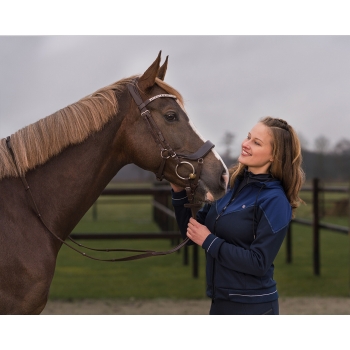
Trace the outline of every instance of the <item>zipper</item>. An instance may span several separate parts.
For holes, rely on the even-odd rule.
[[[214,231],[213,233],[216,237],[216,228],[218,219],[221,217],[227,208],[234,200],[240,191],[244,186],[239,190],[234,193],[233,193],[229,201],[221,211],[218,215],[215,220],[214,227]],[[215,298],[215,282],[214,278],[215,268],[215,259],[213,259],[212,272],[212,291],[213,289],[212,296],[212,300],[216,299]]]
[[[218,215],[215,220],[214,227],[214,231],[213,233],[216,237],[216,228],[218,219],[221,217],[226,210],[229,205],[234,201],[237,196],[241,191],[241,190],[249,184],[250,184],[249,180],[249,176],[246,183],[237,191],[237,189],[232,195],[229,201],[221,211]],[[216,299],[215,298],[215,284],[214,280],[215,264],[215,259],[213,259],[212,278],[212,290],[213,288],[212,296],[212,300]]]
[[[244,188],[248,185],[250,185],[255,182],[253,181],[254,182],[249,181],[251,180],[249,176],[248,177],[246,183],[241,186],[242,185],[239,185],[237,190],[233,193],[229,201],[217,216],[215,219],[214,227],[214,231],[213,233],[216,237],[216,228],[218,219],[223,215],[229,205],[234,201],[237,196],[241,191]],[[215,281],[214,277],[215,267],[215,259],[213,259],[212,270],[212,299],[214,302],[215,296]],[[254,220],[255,222],[256,209],[256,205],[260,192],[265,186],[265,184],[263,184],[263,185],[260,189],[256,198],[255,204],[254,206],[253,229],[253,235],[254,241],[256,237],[255,232],[255,225]]]

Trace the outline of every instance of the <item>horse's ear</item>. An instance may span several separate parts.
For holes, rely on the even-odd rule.
[[[159,69],[158,73],[158,77],[160,80],[164,80],[165,75],[167,70],[168,60],[168,56],[167,56],[165,61],[161,67]]]
[[[138,85],[141,91],[145,91],[149,88],[153,86],[155,84],[155,80],[157,76],[159,69],[160,62],[161,56],[161,51],[160,51],[157,58],[152,64],[143,74],[139,79],[138,81]]]

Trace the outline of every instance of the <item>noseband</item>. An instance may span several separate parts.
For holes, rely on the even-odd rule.
[[[177,163],[174,171],[177,176],[178,177],[183,180],[187,180],[187,186],[185,187],[189,203],[185,205],[191,208],[193,218],[201,205],[201,203],[194,203],[194,196],[198,183],[203,164],[204,158],[215,145],[210,140],[206,141],[195,153],[186,154],[176,153],[171,147],[165,139],[161,131],[155,122],[150,112],[146,107],[150,103],[156,99],[161,98],[170,98],[177,99],[176,95],[166,94],[160,94],[143,101],[136,85],[136,79],[130,84],[128,84],[128,89],[140,111],[141,115],[144,119],[149,130],[160,150],[161,162],[156,175],[157,180],[162,181],[164,174],[163,175],[166,160],[170,158],[174,159]],[[186,165],[190,167],[191,171],[187,177],[179,176],[178,169],[181,165]],[[194,166],[190,162],[181,160],[183,159],[195,161],[196,159],[198,164],[196,173]]]

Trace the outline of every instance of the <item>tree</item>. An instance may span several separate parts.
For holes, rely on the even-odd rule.
[[[326,156],[329,146],[330,143],[328,139],[324,136],[319,136],[319,137],[315,139],[315,146],[316,152],[315,156],[316,156],[314,168],[318,178],[322,180],[325,178],[326,174],[326,168],[327,164],[326,160]]]
[[[334,147],[334,153],[337,154],[341,155],[350,154],[350,140],[344,138],[337,142],[337,143]]]
[[[224,135],[222,143],[223,143],[225,147],[225,152],[224,150],[223,156],[228,159],[232,158],[231,157],[232,149],[232,145],[234,141],[235,135],[232,133],[228,131],[224,134]]]
[[[316,153],[325,154],[326,154],[329,148],[330,142],[325,136],[319,136],[319,137],[315,139],[315,147]]]

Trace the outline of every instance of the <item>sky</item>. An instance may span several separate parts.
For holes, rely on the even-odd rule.
[[[278,35],[268,30],[257,30],[241,34],[227,33],[224,28],[213,34],[206,32],[197,35],[196,31],[176,34],[162,30],[144,31],[137,26],[136,32],[116,34],[107,30],[97,34],[92,30],[82,34],[76,30],[61,31],[55,29],[41,32],[35,26],[29,30],[17,29],[12,27],[0,37],[0,138],[10,135],[21,128],[49,115],[106,85],[135,74],[142,74],[162,50],[162,61],[169,55],[169,63],[165,81],[177,89],[184,97],[186,111],[203,138],[211,140],[216,146],[217,152],[225,151],[224,136],[228,131],[234,135],[232,152],[239,152],[241,142],[253,126],[265,115],[284,119],[295,128],[305,148],[314,149],[315,141],[320,136],[326,137],[332,147],[343,138],[349,139],[350,113],[349,93],[350,89],[350,36],[341,34],[314,34],[312,30],[304,34],[287,30]],[[176,21],[163,19],[161,28],[181,22],[180,17]]]

